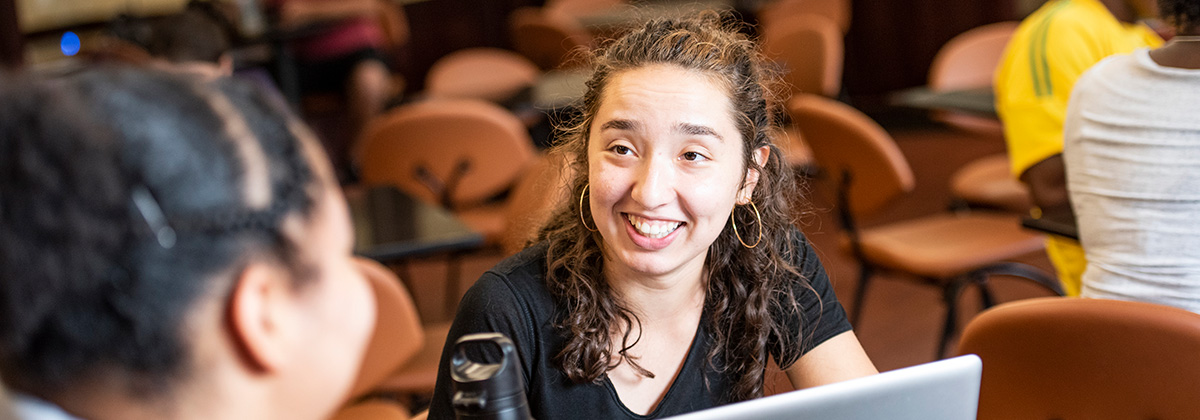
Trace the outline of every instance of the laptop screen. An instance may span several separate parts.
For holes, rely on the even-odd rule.
[[[880,374],[709,409],[671,418],[675,420],[718,420],[751,419],[773,420],[792,419],[848,420],[869,419],[920,420],[972,420],[976,419],[982,364],[975,354],[958,357],[886,372]]]

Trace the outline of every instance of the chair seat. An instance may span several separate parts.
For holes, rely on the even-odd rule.
[[[994,263],[1044,249],[1044,238],[1021,228],[1018,216],[1014,215],[975,212],[966,214],[953,214],[937,215],[863,230],[860,235],[861,245],[865,258],[875,265],[938,280],[947,280]]]
[[[411,393],[431,393],[436,385],[437,373],[444,345],[451,325],[449,321],[425,326],[425,344],[419,352],[404,365],[392,374],[376,388],[381,391],[406,394]]]
[[[954,195],[970,204],[1023,213],[1029,210],[1032,206],[1032,200],[1026,186],[1011,175],[1009,160],[1006,155],[1001,154],[982,158],[967,164],[956,172],[951,180],[951,190]]]
[[[467,98],[480,99],[500,103],[511,99],[523,90],[533,86],[540,74],[539,68],[527,59],[513,52],[492,48],[470,48],[453,53],[441,59],[430,69],[426,84],[428,95],[437,98]]]

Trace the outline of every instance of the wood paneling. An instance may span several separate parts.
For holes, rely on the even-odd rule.
[[[1019,19],[1014,0],[854,0],[852,24],[846,39],[846,60],[844,74],[845,91],[855,103],[867,107],[880,103],[888,92],[925,84],[930,63],[939,48],[952,37],[969,29],[993,22]]]

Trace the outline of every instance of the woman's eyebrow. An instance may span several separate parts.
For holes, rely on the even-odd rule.
[[[711,136],[721,141],[725,140],[716,130],[710,127],[702,125],[687,123],[680,123],[675,128],[676,131],[690,136]]]
[[[608,129],[625,130],[631,130],[636,129],[639,125],[638,123],[632,120],[622,119],[614,119],[604,123],[600,126],[600,130],[603,131]]]

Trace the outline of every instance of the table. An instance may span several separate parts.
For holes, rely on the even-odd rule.
[[[483,235],[472,230],[445,209],[422,201],[406,194],[393,187],[374,187],[369,189],[348,189],[346,193],[356,236],[354,249],[356,254],[385,263],[395,262],[405,259],[423,256],[472,250],[481,247],[484,242]]]
[[[934,91],[927,87],[918,87],[899,91],[892,96],[892,103],[899,105],[923,109],[961,112],[986,117],[997,118],[994,93],[991,87],[962,90]]]
[[[483,235],[469,228],[448,211],[440,207],[419,200],[391,186],[385,186],[366,189],[347,189],[346,195],[356,236],[354,250],[355,254],[385,263],[397,263],[406,259],[437,254],[449,255],[444,306],[443,310],[451,314],[457,303],[457,294],[459,290],[460,264],[459,258],[462,253],[479,248],[485,243]],[[409,278],[403,274],[402,279]]]

